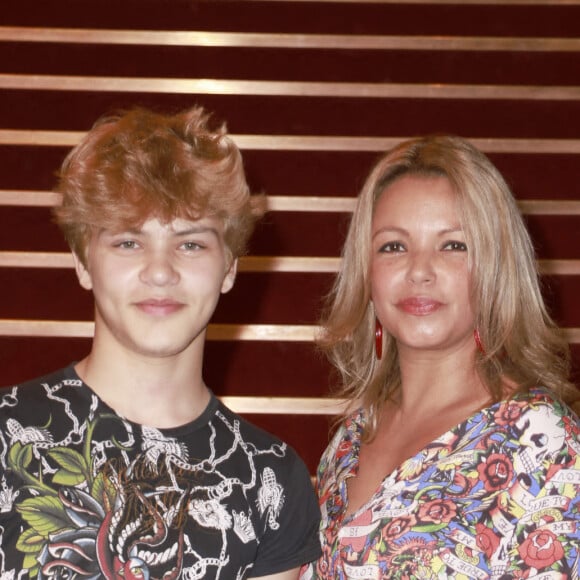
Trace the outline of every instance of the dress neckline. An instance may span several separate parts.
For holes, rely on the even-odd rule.
[[[442,450],[449,450],[449,440],[453,440],[465,425],[474,421],[478,423],[487,416],[487,422],[501,406],[513,401],[520,401],[547,394],[545,390],[539,387],[524,393],[516,393],[513,397],[496,402],[475,411],[460,422],[432,440],[415,454],[402,462],[383,478],[368,500],[357,509],[339,520],[341,526],[348,524],[370,509],[375,501],[380,498],[384,487],[387,482],[396,483],[400,476],[416,472],[419,467],[426,460],[430,463],[438,461]],[[358,471],[362,432],[364,427],[364,413],[360,408],[347,418],[343,433],[350,442],[350,457],[341,474],[337,479],[338,485],[342,488],[341,495],[344,499],[342,514],[345,515],[348,505],[348,496],[347,479],[356,476]],[[481,415],[481,420],[476,418]]]

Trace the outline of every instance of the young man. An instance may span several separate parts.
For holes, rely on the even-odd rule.
[[[231,290],[236,273],[236,262],[261,212],[260,199],[249,195],[239,151],[223,129],[209,131],[207,114],[198,107],[170,117],[140,109],[99,121],[63,163],[58,190],[64,199],[54,213],[72,249],[80,286],[93,292],[95,301],[95,337],[88,357],[50,375],[4,392],[0,399],[0,552],[2,576],[48,578],[238,579],[256,577],[286,580],[297,578],[300,565],[319,556],[318,527],[319,513],[305,465],[284,443],[244,421],[220,403],[202,381],[202,363],[206,328],[221,294]]]

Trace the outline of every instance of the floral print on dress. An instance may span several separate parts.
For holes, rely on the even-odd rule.
[[[570,409],[555,399],[545,389],[534,389],[531,393],[519,395],[478,412],[434,441],[387,476],[373,497],[353,515],[345,516],[347,504],[347,478],[356,475],[364,418],[361,412],[354,413],[341,426],[323,456],[318,471],[318,491],[322,514],[321,537],[323,552],[321,559],[302,570],[302,579],[487,579],[571,580],[580,578],[580,451],[578,419]]]

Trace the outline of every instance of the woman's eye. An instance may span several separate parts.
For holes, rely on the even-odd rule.
[[[449,241],[443,246],[443,250],[454,251],[466,252],[467,250],[467,246],[464,242],[454,241]]]
[[[379,252],[384,253],[391,253],[403,251],[405,249],[402,243],[398,242],[394,241],[396,242],[389,242],[384,244],[380,247]]]

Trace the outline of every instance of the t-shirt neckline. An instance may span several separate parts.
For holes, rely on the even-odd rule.
[[[76,362],[73,362],[63,369],[63,374],[66,379],[78,382],[87,392],[98,399],[100,405],[108,410],[124,422],[130,424],[133,428],[140,429],[146,428],[155,429],[167,437],[180,437],[203,428],[211,421],[218,409],[220,403],[212,390],[208,388],[210,399],[205,408],[198,417],[187,423],[175,427],[167,428],[161,428],[135,422],[125,417],[112,408],[88,385],[79,376],[75,369]]]

